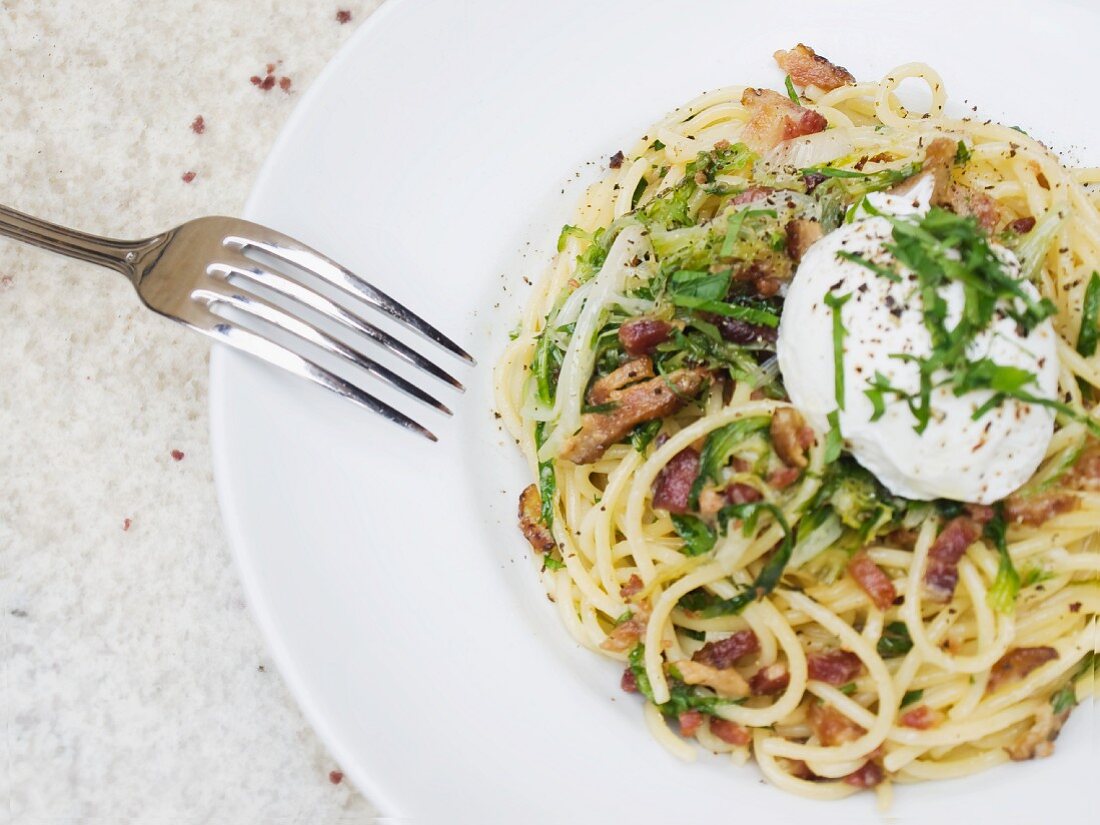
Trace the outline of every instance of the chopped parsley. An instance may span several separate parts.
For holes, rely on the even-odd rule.
[[[553,498],[556,492],[556,477],[553,458],[538,463],[539,489],[541,504],[541,510],[540,519],[547,528],[552,528],[554,519]],[[539,422],[536,426],[535,432],[536,448],[541,449],[546,439],[546,422]]]
[[[987,594],[987,602],[991,608],[1002,613],[1010,613],[1014,610],[1015,602],[1021,586],[1020,577],[1014,566],[1012,559],[1008,551],[1005,534],[1006,530],[1003,508],[1003,504],[999,503],[995,506],[995,515],[984,527],[985,537],[992,541],[998,552],[1000,559],[997,575]]]
[[[918,701],[922,698],[924,693],[923,689],[907,690],[900,701],[900,707],[904,707]]]
[[[801,105],[800,99],[790,75],[788,74],[785,79],[785,86],[789,97],[796,105]]]
[[[898,657],[907,654],[912,648],[913,644],[905,622],[895,621],[886,625],[876,647],[878,653],[884,658]]]
[[[1076,347],[1079,354],[1085,357],[1091,357],[1096,353],[1098,338],[1100,334],[1100,272],[1094,271],[1089,279],[1084,298],[1081,324]]]

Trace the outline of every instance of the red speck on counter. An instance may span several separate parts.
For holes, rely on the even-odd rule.
[[[132,518],[124,518],[123,523],[123,531],[128,531],[132,525]]]
[[[0,289],[5,290],[11,289],[14,285],[14,279],[10,276],[4,276],[0,278]]]
[[[341,9],[336,12],[335,20],[341,24],[347,24],[351,19],[352,15],[351,10]]]
[[[177,449],[173,449],[171,452],[171,456],[173,460],[177,461],[181,461],[185,457],[185,453]]]
[[[342,772],[337,770],[329,771],[329,780],[332,784],[336,785],[341,783],[344,776]]]
[[[196,134],[202,134],[205,130],[205,123],[202,115],[197,115],[191,124],[191,130]]]
[[[290,88],[292,84],[291,78],[284,76],[279,79],[279,86],[282,91],[289,93]]]
[[[194,180],[196,176],[196,172],[192,171],[187,171],[181,175],[182,181],[186,183],[190,183]]]

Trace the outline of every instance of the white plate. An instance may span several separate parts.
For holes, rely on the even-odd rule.
[[[942,72],[955,102],[980,101],[983,113],[1022,125],[1096,163],[1100,120],[1094,98],[1096,15],[1051,4],[924,2],[787,2],[751,7],[728,0],[518,3],[425,1],[388,3],[366,23],[305,96],[259,177],[246,214],[323,249],[456,335],[481,361],[473,372],[442,356],[470,385],[452,421],[416,411],[442,438],[431,446],[322,392],[223,350],[213,353],[212,432],[221,505],[249,600],[291,690],[348,775],[385,813],[426,822],[668,822],[768,812],[769,821],[877,822],[869,793],[840,803],[807,803],[763,784],[757,771],[703,755],[691,766],[670,757],[644,731],[639,701],[618,691],[619,669],[573,644],[542,593],[514,521],[515,495],[526,482],[520,460],[493,420],[488,376],[527,289],[522,276],[537,277],[582,185],[602,172],[606,158],[671,108],[706,89],[734,83],[782,84],[770,52],[803,40],[869,79],[906,60],[928,60]],[[1089,709],[1080,709],[1059,742],[1056,757],[959,781],[899,789],[892,816],[913,823],[997,811],[999,823],[1035,821],[1045,814],[1089,820],[1097,740]]]

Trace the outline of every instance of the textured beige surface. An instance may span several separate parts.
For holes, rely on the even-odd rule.
[[[345,783],[331,784],[328,772],[338,769],[305,723],[271,665],[245,606],[222,533],[211,476],[207,418],[207,344],[141,309],[128,284],[114,274],[0,239],[0,628],[0,713],[8,751],[0,757],[0,822],[318,823],[371,821],[371,807]],[[0,202],[51,220],[103,234],[140,237],[200,214],[238,213],[268,147],[305,88],[376,3],[365,0],[158,0],[0,0]],[[290,92],[260,90],[248,80],[278,60],[276,75],[291,77]],[[200,136],[189,127],[199,113],[207,126]],[[338,8],[352,10],[351,23],[337,23]]]

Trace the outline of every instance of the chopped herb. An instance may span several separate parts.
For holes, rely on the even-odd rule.
[[[837,258],[855,263],[868,269],[877,275],[893,282],[901,282],[901,276],[889,267],[878,264],[872,261],[860,254],[844,250],[841,250],[836,253]]]
[[[543,570],[549,570],[553,572],[559,571],[565,568],[564,562],[555,558],[550,554],[548,553],[543,555]]]
[[[657,435],[661,428],[662,423],[662,419],[655,419],[638,425],[632,430],[630,438],[632,447],[638,452],[643,454],[648,446]]]
[[[1020,579],[1007,548],[1005,533],[1006,527],[1004,517],[1003,504],[999,503],[995,506],[995,515],[984,527],[984,536],[993,542],[998,552],[1000,559],[997,575],[987,594],[987,602],[991,608],[1002,613],[1011,613],[1014,609],[1016,598],[1021,586]]]
[[[567,242],[570,237],[575,237],[582,240],[592,241],[592,234],[572,225],[565,225],[562,229],[557,242],[557,251],[560,252],[564,251]]]
[[[785,79],[785,85],[789,97],[796,105],[802,105],[798,94],[796,90],[791,76],[788,74]]]
[[[739,704],[739,701],[727,699],[705,692],[702,688],[687,685],[675,677],[671,678],[668,685],[670,694],[669,700],[662,704],[655,704],[652,687],[644,665],[645,647],[639,644],[630,651],[628,658],[629,666],[639,691],[647,700],[654,704],[663,715],[674,716],[692,710],[697,710],[711,715],[719,707],[732,704]]]
[[[685,555],[692,556],[702,555],[712,550],[716,542],[716,536],[714,532],[707,524],[697,517],[686,515],[671,514],[671,518],[675,532],[685,541],[681,550]]]
[[[850,682],[846,684],[839,687],[838,690],[842,693],[849,696],[854,694],[857,690],[857,686],[855,682]]]
[[[700,458],[700,471],[692,487],[689,501],[693,508],[697,506],[699,495],[707,482],[721,483],[720,472],[729,462],[735,448],[750,436],[770,426],[771,420],[769,416],[751,416],[735,420],[709,433],[705,442]]]
[[[840,411],[845,409],[845,399],[843,363],[843,342],[846,332],[842,317],[842,308],[851,297],[851,292],[838,296],[832,292],[828,292],[824,298],[824,302],[832,311],[832,338],[834,369],[834,389],[837,406]]]
[[[648,186],[648,182],[644,176],[639,179],[639,180],[632,195],[631,202],[631,210],[635,209],[645,191]]]
[[[727,219],[727,227],[725,237],[719,252],[719,256],[724,258],[732,255],[743,225],[748,218],[767,217],[777,218],[777,212],[772,209],[744,209],[731,213]]]
[[[960,139],[958,142],[954,160],[956,164],[963,165],[969,161],[972,153],[966,145],[964,141]]]
[[[830,464],[836,461],[840,457],[843,446],[843,439],[840,428],[839,417],[838,410],[834,410],[828,414],[827,418],[830,428],[826,437],[824,456],[824,460],[826,464]]]
[[[1096,353],[1098,338],[1100,334],[1100,272],[1093,271],[1085,291],[1080,331],[1077,342],[1077,350],[1083,357],[1091,357]]]
[[[887,624],[877,644],[877,652],[884,658],[896,657],[904,655],[912,649],[913,644],[905,622],[895,621]]]
[[[924,693],[923,689],[907,690],[900,701],[900,707],[904,707],[918,701],[922,698]]]
[[[717,517],[720,527],[724,529],[732,519],[742,519],[745,535],[751,534],[755,530],[760,513],[770,513],[783,530],[783,537],[778,547],[765,564],[751,586],[732,598],[713,602],[699,611],[703,617],[712,617],[739,613],[750,604],[773,591],[779,582],[788,563],[794,546],[793,536],[788,523],[780,510],[770,502],[752,502],[738,505],[727,505],[720,510]]]
[[[680,628],[681,632],[686,636],[696,641],[706,641],[706,633],[703,631],[699,631],[688,628]]]
[[[1073,683],[1071,682],[1053,694],[1050,701],[1053,713],[1059,715],[1072,709],[1077,704],[1076,693]]]
[[[650,146],[651,149],[659,151],[665,149],[665,144],[661,141],[656,138]]]
[[[556,493],[556,477],[553,458],[539,463],[538,467],[539,485],[539,490],[541,501],[541,510],[540,517],[543,524],[548,528],[552,528],[554,519],[553,499]],[[541,449],[546,440],[546,422],[539,422],[536,426],[535,433],[537,449]]]

